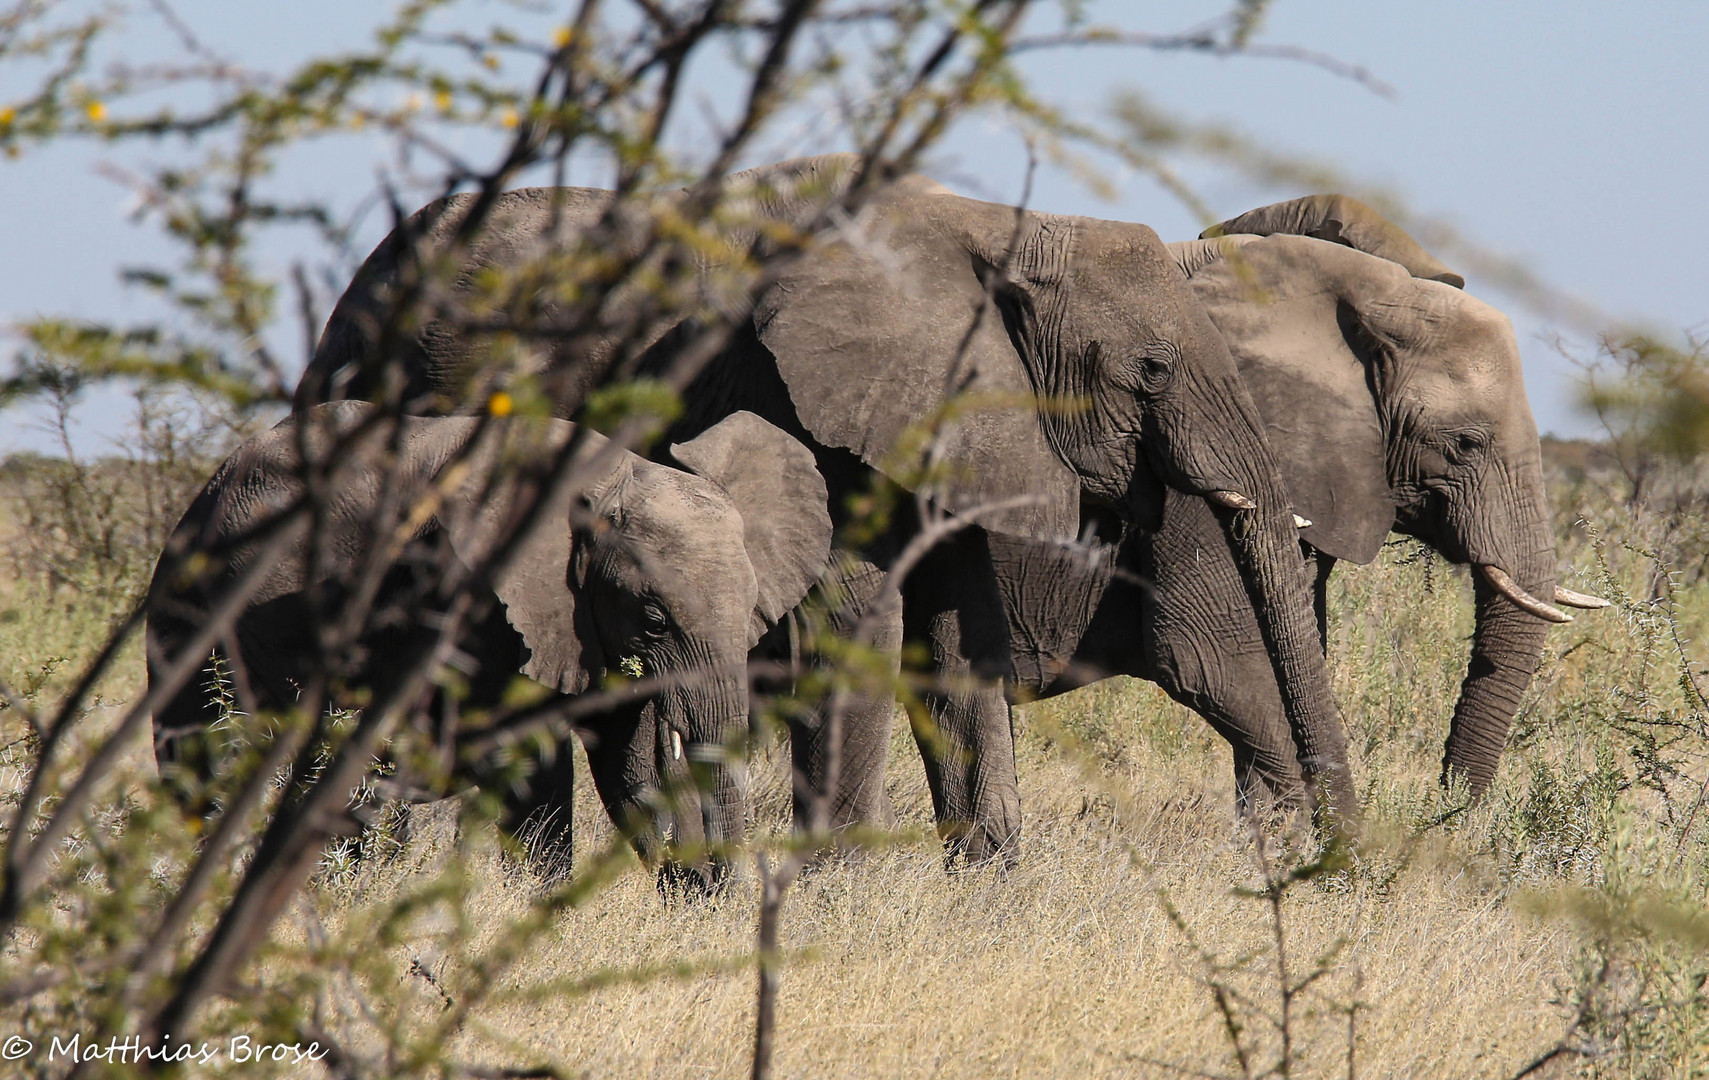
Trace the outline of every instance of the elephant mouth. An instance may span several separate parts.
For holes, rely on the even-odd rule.
[[[1481,563],[1476,565],[1476,570],[1492,588],[1522,610],[1542,620],[1553,623],[1570,623],[1574,621],[1572,616],[1552,605],[1536,598],[1513,581],[1509,575],[1493,564]],[[1558,603],[1583,609],[1598,609],[1610,606],[1609,600],[1567,589],[1557,585],[1554,589],[1554,600]]]

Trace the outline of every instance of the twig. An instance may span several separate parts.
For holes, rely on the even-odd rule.
[[[1245,44],[1222,41],[1207,32],[1168,35],[1123,31],[1106,28],[1093,28],[1085,30],[1020,38],[1013,43],[1013,51],[1018,52],[1040,49],[1110,45],[1145,48],[1160,51],[1191,51],[1219,57],[1243,56],[1299,62],[1356,82],[1377,95],[1387,98],[1395,97],[1395,88],[1361,65],[1349,63],[1323,51],[1292,45]]]

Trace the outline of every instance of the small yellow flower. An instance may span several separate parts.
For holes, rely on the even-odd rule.
[[[488,406],[489,413],[496,417],[503,417],[511,414],[514,408],[514,402],[511,396],[503,391],[496,391],[489,397]]]
[[[520,116],[517,110],[513,107],[506,107],[500,115],[500,122],[502,126],[508,129],[513,129],[517,127],[520,121]]]
[[[494,54],[488,53],[481,56],[481,62],[489,71],[497,71],[500,66],[500,59]]]
[[[572,29],[568,27],[560,27],[554,30],[552,37],[552,41],[555,48],[561,49],[570,44],[574,37]]]
[[[92,100],[85,105],[85,112],[89,120],[96,123],[100,123],[106,118],[107,112],[105,105],[98,100]]]
[[[453,96],[449,90],[442,89],[435,92],[433,96],[433,101],[436,108],[442,113],[447,113],[451,111],[453,104]]]
[[[0,127],[8,127],[12,125],[16,118],[16,109],[10,106],[0,106]]]

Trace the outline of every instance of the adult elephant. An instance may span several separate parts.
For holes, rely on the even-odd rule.
[[[677,468],[616,451],[590,432],[579,452],[591,473],[576,501],[557,493],[541,513],[455,645],[467,692],[437,697],[414,722],[442,750],[473,734],[506,699],[519,672],[568,697],[600,686],[605,673],[656,676],[666,683],[656,694],[575,720],[602,802],[649,862],[661,855],[648,825],[660,809],[657,779],[701,767],[707,795],[690,814],[662,808],[678,841],[739,842],[746,814],[728,753],[747,731],[747,654],[768,628],[799,603],[822,572],[831,544],[824,485],[806,448],[757,416],[737,412],[695,439],[671,448]],[[288,710],[310,677],[323,626],[313,615],[317,601],[336,614],[342,597],[359,594],[371,558],[382,558],[367,631],[353,653],[334,658],[338,705],[355,706],[394,683],[414,643],[436,641],[441,580],[480,564],[493,549],[514,504],[499,463],[549,460],[575,433],[567,421],[500,423],[475,443],[477,419],[404,417],[394,435],[365,402],[322,405],[248,441],[229,457],[182,516],[151,586],[146,624],[150,679],[170,664],[256,557],[255,531],[302,493],[301,446],[313,462],[339,456],[318,537],[303,522],[242,609],[221,651],[225,670],[269,709]],[[162,771],[190,805],[224,753],[214,667],[185,684],[154,716],[156,755]],[[505,792],[508,827],[529,826],[541,847],[568,855],[574,759],[547,744],[533,773]],[[461,776],[499,776],[484,759],[455,765]],[[719,868],[702,858],[697,867],[710,885]]]
[[[1476,627],[1469,666],[1449,731],[1441,775],[1479,797],[1490,785],[1513,716],[1541,656],[1547,625],[1571,620],[1554,603],[1601,608],[1606,602],[1559,587],[1537,432],[1523,390],[1519,353],[1510,325],[1501,313],[1462,291],[1463,281],[1375,211],[1344,196],[1318,196],[1254,210],[1208,231],[1223,237],[1171,245],[1195,295],[1228,343],[1259,409],[1303,527],[1300,533],[1315,576],[1317,617],[1323,628],[1328,577],[1337,560],[1369,563],[1392,529],[1419,538],[1450,560],[1474,568]],[[1000,554],[1019,684],[1034,693],[1055,694],[1118,672],[1150,679],[1203,716],[1231,742],[1243,799],[1264,787],[1287,801],[1299,798],[1299,779],[1281,703],[1234,559],[1206,500],[1170,492],[1160,530],[1073,552],[1000,535],[991,541]]]
[[[1160,521],[1166,487],[1209,499],[1230,541],[1279,685],[1299,764],[1328,815],[1350,818],[1356,810],[1344,741],[1298,560],[1292,515],[1257,413],[1224,344],[1156,235],[1146,226],[1024,211],[956,196],[918,177],[879,188],[833,235],[783,263],[738,323],[731,339],[684,391],[685,413],[670,434],[690,439],[736,409],[753,411],[811,446],[829,488],[833,517],[844,524],[850,497],[870,490],[876,473],[949,512],[1016,536],[1058,542],[1078,535],[1083,505],[1141,524]],[[877,637],[887,645],[917,637],[957,688],[931,696],[935,728],[922,742],[940,827],[970,858],[1012,857],[1020,829],[1011,733],[1000,679],[1010,671],[1007,625],[986,533],[972,529],[939,546],[907,581],[899,611],[884,613]],[[355,373],[401,358],[405,384],[467,408],[454,391],[487,362],[472,319],[441,318],[403,354],[364,351],[385,334],[335,315],[320,345],[315,389],[364,386]],[[837,192],[859,168],[859,159],[847,155],[787,163],[736,179],[786,219],[801,220],[802,190]],[[831,761],[872,761],[888,742],[889,707],[867,708],[833,748],[824,727],[796,730],[796,754],[809,786],[821,784]],[[467,276],[564,230],[563,199],[528,193],[504,202],[505,236],[472,244]],[[585,339],[557,344],[536,359],[560,386],[587,387],[616,360]],[[858,543],[859,581],[876,582],[919,526],[904,508],[881,534]],[[837,792],[836,822],[869,818],[875,796],[856,768]],[[641,372],[668,370],[680,342],[655,327]],[[369,260],[395,263],[399,245],[387,242]],[[557,400],[561,415],[573,415],[581,400],[573,393]],[[365,269],[358,280],[385,281],[385,265]]]

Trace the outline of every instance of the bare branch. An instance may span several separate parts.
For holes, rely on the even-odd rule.
[[[1349,63],[1322,51],[1294,45],[1279,45],[1221,40],[1207,30],[1182,34],[1156,34],[1095,27],[1053,34],[1019,37],[1013,43],[1011,51],[1017,53],[1036,50],[1098,46],[1115,46],[1163,51],[1190,51],[1223,58],[1237,56],[1285,60],[1315,67],[1354,82],[1382,97],[1394,98],[1395,88],[1361,65]]]

